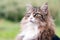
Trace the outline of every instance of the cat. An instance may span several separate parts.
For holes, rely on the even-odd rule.
[[[16,40],[51,40],[55,38],[53,38],[55,34],[54,27],[55,25],[53,20],[49,12],[48,7],[48,3],[43,4],[41,7],[34,7],[30,4],[28,4],[26,9],[26,13],[22,20],[21,21],[21,32],[17,35]]]

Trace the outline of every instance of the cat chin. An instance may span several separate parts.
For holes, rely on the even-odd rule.
[[[35,22],[30,20],[31,23],[35,23]]]

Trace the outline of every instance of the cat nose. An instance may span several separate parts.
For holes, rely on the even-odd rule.
[[[32,19],[34,18],[29,18]]]

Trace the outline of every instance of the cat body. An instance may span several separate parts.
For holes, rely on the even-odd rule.
[[[54,23],[52,17],[51,17],[49,12],[48,9],[48,4],[46,3],[40,7],[33,7],[32,5],[28,5],[27,7],[26,14],[22,20],[21,23],[21,32],[17,35],[16,40],[52,40],[52,38],[55,34],[54,27]]]

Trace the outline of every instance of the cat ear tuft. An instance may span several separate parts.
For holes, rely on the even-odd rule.
[[[48,10],[48,3],[46,3],[42,5],[41,8],[42,11],[45,12]]]
[[[27,12],[32,10],[32,8],[33,8],[31,4],[26,4],[26,8]]]

